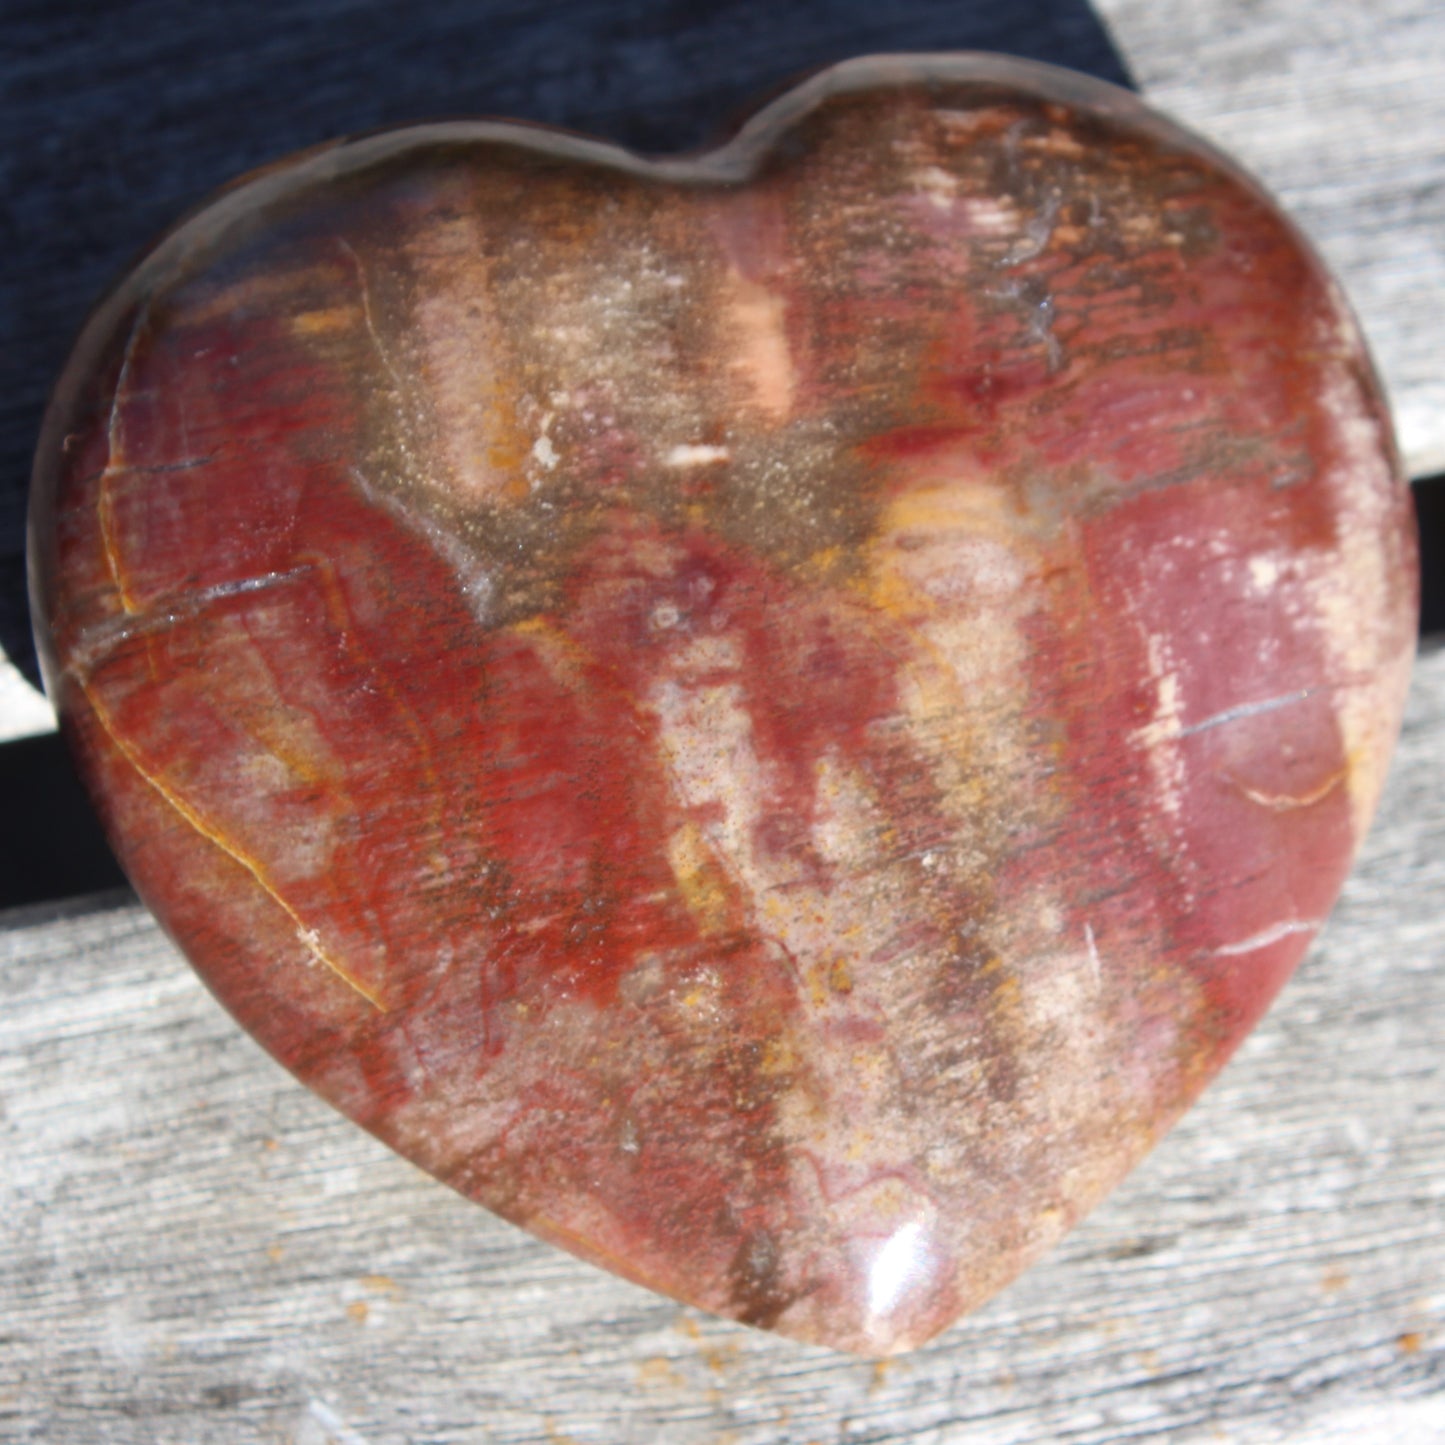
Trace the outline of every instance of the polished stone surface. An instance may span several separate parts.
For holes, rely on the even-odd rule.
[[[395,132],[307,154],[233,188],[166,238],[95,314],[58,388],[37,459],[32,572],[48,683],[136,886],[236,1018],[307,1083],[422,1167],[535,1233],[667,1294],[796,1337],[870,1354],[914,1346],[1008,1281],[1105,1193],[1179,1115],[1246,1034],[1323,924],[1377,799],[1414,651],[1415,561],[1409,507],[1378,390],[1345,303],[1287,223],[1247,180],[1123,93],[1054,70],[971,57],[861,62],[816,76],[701,158],[651,163],[559,133],[477,122]]]

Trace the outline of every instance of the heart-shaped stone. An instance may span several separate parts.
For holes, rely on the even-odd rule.
[[[307,153],[233,187],[168,235],[97,311],[57,389],[36,463],[33,578],[48,683],[135,886],[241,1023],[309,1085],[421,1167],[547,1240],[704,1309],[848,1350],[879,1354],[917,1344],[1002,1285],[1104,1194],[1190,1103],[1262,1012],[1326,917],[1377,799],[1413,655],[1415,562],[1409,510],[1378,389],[1342,297],[1272,203],[1227,163],[1117,90],[1000,58],[955,57],[855,62],[810,79],[703,157],[650,163],[582,138],[482,121],[396,131]]]

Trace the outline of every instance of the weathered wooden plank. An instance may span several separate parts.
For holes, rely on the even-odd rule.
[[[9,915],[0,943],[0,1439],[54,1442],[549,1442],[965,1442],[969,1445],[1434,1442],[1445,1437],[1445,976],[1445,788],[1445,650],[1423,658],[1383,815],[1325,937],[1267,1020],[1201,1104],[1122,1190],[1052,1257],[987,1308],[917,1354],[877,1368],[694,1315],[531,1242],[392,1157],[294,1084],[224,1017],[144,913],[133,906]]]
[[[1440,339],[1445,329],[1445,6],[1429,0],[1214,0],[1200,5],[1159,4],[1154,0],[1100,0],[1097,4],[1147,97],[1249,165],[1276,193],[1333,265],[1360,316],[1391,396],[1407,466],[1415,477],[1445,472],[1445,380]]]

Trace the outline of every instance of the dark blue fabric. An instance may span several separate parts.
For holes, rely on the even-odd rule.
[[[1085,0],[731,0],[701,6],[670,0],[573,0],[541,5],[515,0],[110,0],[95,3],[7,0],[0,4],[0,536],[0,647],[35,677],[23,575],[24,495],[45,396],[91,303],[148,240],[213,188],[247,169],[335,135],[424,118],[484,113],[523,117],[594,132],[645,151],[694,147],[727,125],[751,100],[802,71],[849,56],[877,51],[995,49],[1062,64],[1127,84],[1122,64]]]

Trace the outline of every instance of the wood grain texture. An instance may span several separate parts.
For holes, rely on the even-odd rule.
[[[1445,471],[1445,374],[1440,365],[1440,338],[1445,329],[1445,37],[1445,9],[1432,0],[1385,0],[1365,6],[1353,0],[1225,0],[1193,6],[1138,0],[1101,0],[1098,5],[1147,98],[1232,153],[1270,186],[1334,268],[1358,311],[1392,400],[1406,465],[1414,477]]]
[[[1272,1013],[1200,1105],[1126,1185],[1050,1258],[989,1306],[917,1354],[878,1368],[707,1319],[592,1270],[492,1219],[386,1152],[293,1083],[226,1019],[145,914],[131,906],[10,915],[0,936],[0,1302],[0,1440],[58,1442],[561,1442],[965,1442],[969,1445],[1103,1445],[1116,1441],[1423,1445],[1445,1438],[1445,1030],[1445,798],[1436,771],[1445,741],[1445,650],[1422,657],[1383,813],[1328,931]]]

